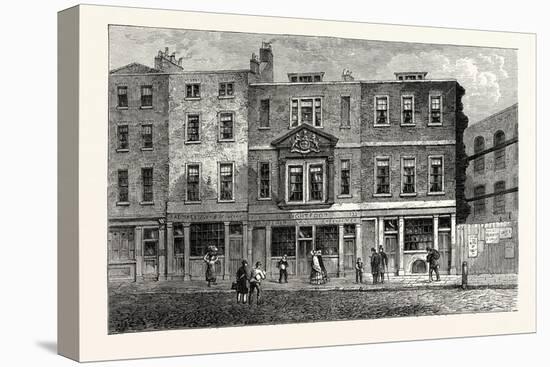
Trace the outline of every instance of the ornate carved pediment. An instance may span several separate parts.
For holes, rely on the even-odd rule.
[[[315,152],[316,153],[320,151],[319,146],[319,140],[317,136],[313,133],[306,130],[302,130],[302,131],[298,133],[291,139],[292,143],[289,151],[303,154],[307,154],[311,152]]]
[[[306,124],[304,124],[290,131],[271,143],[274,146],[283,151],[287,149],[291,153],[307,154],[312,153],[318,153],[326,147],[334,147],[338,140],[335,136]]]

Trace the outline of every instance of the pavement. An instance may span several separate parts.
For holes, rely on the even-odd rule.
[[[365,275],[362,284],[355,283],[355,277],[331,278],[329,282],[323,285],[311,285],[308,278],[289,278],[287,283],[280,284],[276,279],[267,279],[262,282],[262,290],[299,291],[375,291],[421,289],[442,288],[453,288],[460,287],[462,283],[462,275],[441,275],[440,281],[428,282],[428,275],[411,275],[401,276],[387,275],[384,283],[373,284],[371,275]],[[232,279],[218,280],[217,284],[207,288],[205,280],[171,280],[151,282],[117,283],[109,283],[109,290],[111,294],[175,293],[187,293],[236,292],[230,288],[233,278]],[[517,274],[481,274],[468,276],[468,288],[472,289],[479,288],[517,288]]]

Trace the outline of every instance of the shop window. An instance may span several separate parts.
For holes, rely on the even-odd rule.
[[[233,163],[224,163],[219,165],[219,201],[230,201],[234,200],[233,185],[233,181],[234,177],[233,172]]]
[[[219,137],[220,141],[233,141],[234,137],[234,114],[231,112],[223,112],[225,113],[220,113],[219,118],[220,119],[219,124],[219,129],[220,133]]]
[[[131,260],[135,260],[135,251],[134,232],[134,228],[130,227],[121,228],[111,229],[109,232],[108,248],[109,250],[109,262],[115,262]]]
[[[429,157],[429,193],[439,193],[443,192],[443,157]]]
[[[506,152],[505,147],[494,150],[494,162],[495,170],[500,170],[506,168]],[[495,133],[494,138],[494,147],[498,147],[504,144],[506,139],[504,132],[499,130]]]
[[[322,98],[296,98],[291,100],[291,116],[290,127],[296,127],[305,123],[317,127],[322,127]]]
[[[485,157],[486,156],[482,155],[474,159],[474,172],[480,174],[478,173],[483,173],[485,169]],[[485,139],[481,136],[477,136],[474,140],[474,154],[477,154],[485,150]]]
[[[149,108],[153,106],[153,89],[151,85],[141,86],[141,107],[144,108]]]
[[[270,198],[270,162],[260,162],[259,167],[259,199],[266,199]]]
[[[345,224],[344,227],[344,237],[354,237],[356,234],[356,225],[354,224]]]
[[[243,234],[243,228],[241,223],[230,223],[229,228],[229,232],[230,236],[242,236]]]
[[[143,124],[142,127],[141,135],[142,139],[142,148],[147,149],[152,149],[153,147],[153,125],[151,124]]]
[[[422,251],[426,249],[427,246],[432,247],[433,243],[433,218],[419,218],[417,219],[405,219],[404,248],[405,251]]]
[[[192,84],[186,84],[186,98],[200,98],[200,84],[196,83]]]
[[[222,223],[194,223],[190,225],[190,248],[191,256],[204,256],[208,247],[213,246],[217,247],[219,256],[224,254],[225,237],[224,224]]]
[[[143,256],[158,256],[158,246],[159,234],[158,229],[154,228],[143,228]]]
[[[129,191],[128,174],[128,170],[118,170],[118,202],[125,203],[129,201]]]
[[[234,95],[234,83],[232,82],[224,82],[219,84],[219,96],[222,97],[230,97]]]
[[[128,125],[118,125],[117,128],[117,150],[128,150],[129,148],[129,129]]]
[[[441,118],[441,96],[430,96],[430,123],[433,124],[440,124],[442,123]]]
[[[504,214],[506,211],[506,199],[504,194],[500,193],[506,189],[506,186],[504,181],[500,181],[494,184],[494,192],[493,213],[496,214]]]
[[[151,168],[142,168],[142,188],[143,190],[142,194],[143,202],[153,202],[153,169]]]
[[[341,160],[341,173],[340,180],[341,178],[340,187],[340,194],[343,195],[350,195],[350,160],[348,159],[343,159],[345,160]]]
[[[192,202],[196,202],[200,201],[200,164],[189,164],[187,167],[187,201]]]
[[[474,212],[474,216],[476,216],[485,215],[486,207],[486,200],[487,199],[483,198],[474,201],[473,206]],[[474,188],[474,197],[476,198],[485,195],[486,193],[485,185],[479,185]]]
[[[296,246],[296,228],[292,226],[286,227],[273,227],[272,230],[271,256],[276,256],[276,257],[285,255],[290,256],[295,256]]]
[[[389,98],[386,96],[379,96],[375,97],[375,124],[378,125],[388,125],[389,123],[388,112],[388,102]]]
[[[200,140],[200,118],[199,114],[188,114],[187,117],[186,140],[188,142],[199,142]]]
[[[338,247],[339,239],[338,226],[333,225],[331,226],[316,226],[315,243],[315,248],[321,251],[322,255],[338,255]]]
[[[376,158],[376,189],[375,194],[390,194],[390,160],[388,156],[383,158]]]
[[[269,128],[270,126],[270,100],[268,99],[264,99],[260,101],[260,128]]]
[[[449,216],[439,216],[438,221],[438,228],[440,231],[443,230],[450,230],[451,228],[451,217]]]
[[[174,242],[174,254],[177,255],[183,255],[184,253],[184,228],[182,224],[174,224],[173,230]]]
[[[118,86],[117,89],[117,107],[120,108],[128,108],[128,96],[127,92],[128,90],[127,86]]]

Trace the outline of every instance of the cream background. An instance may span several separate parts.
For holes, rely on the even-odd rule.
[[[518,312],[372,320],[234,328],[168,331],[107,336],[106,247],[100,245],[105,243],[106,233],[107,113],[107,84],[108,66],[107,43],[107,24],[121,24],[157,27],[175,27],[269,33],[278,33],[284,29],[286,33],[310,35],[328,35],[340,37],[504,47],[518,48],[519,80],[520,157],[533,156],[534,145],[526,142],[533,141],[534,107],[534,73],[532,62],[534,55],[534,37],[520,34],[425,28],[273,18],[137,9],[84,6],[81,10],[80,59],[81,72],[80,99],[80,234],[80,360],[111,359],[225,352],[387,341],[526,332],[534,331],[535,317],[534,306],[535,268],[528,265],[527,260],[534,257],[534,228],[532,220],[520,221],[520,276]],[[521,180],[520,211],[524,217],[529,211],[528,204],[534,202],[534,181]],[[533,177],[533,165],[523,161],[520,165],[520,178]],[[252,333],[260,334],[261,338],[246,337]],[[316,341],[311,335],[325,335]]]

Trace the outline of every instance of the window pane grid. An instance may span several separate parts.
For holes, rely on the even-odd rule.
[[[486,203],[485,199],[482,199],[474,201],[474,216],[477,215],[484,215],[486,210]],[[476,186],[474,189],[474,196],[477,197],[482,196],[486,194],[485,186],[481,185],[480,186]]]
[[[320,127],[322,126],[322,102],[321,98],[302,98],[298,99],[291,99],[291,127],[295,127],[301,124],[306,123],[313,126]]]
[[[338,226],[331,225],[333,226],[316,226],[315,245],[316,250],[321,250],[323,255],[338,255],[338,245],[339,239]]]
[[[141,89],[141,106],[144,107],[151,107],[152,105],[152,99],[153,95],[152,86],[142,86]]]
[[[289,176],[290,186],[289,201],[303,201],[303,166],[290,166],[289,169]]]
[[[389,166],[389,159],[378,159],[376,164],[377,164],[376,170],[377,168],[376,179],[377,183],[376,192],[378,194],[388,194],[390,187],[390,180],[389,173],[390,175]]]
[[[403,193],[415,193],[415,159],[403,159]]]
[[[152,202],[153,200],[153,169],[151,168],[143,168],[142,171],[143,196],[143,201],[146,202]]]
[[[350,160],[342,160],[341,163],[341,194],[344,195],[349,195],[350,193]]]
[[[271,256],[281,256],[285,255],[290,256],[295,256],[296,240],[296,227],[272,227],[272,235]]]
[[[118,142],[117,149],[128,149],[129,147],[128,131],[129,131],[128,125],[119,125],[117,126],[117,130]]]
[[[388,102],[388,98],[386,97],[377,97],[376,100],[376,124],[386,124],[388,123],[387,114]]]
[[[229,140],[233,139],[233,114],[231,113],[224,113],[220,114],[220,139],[223,140]]]
[[[311,200],[315,201],[319,201],[323,200],[323,169],[322,165],[312,165],[309,170],[310,172],[310,192]]]
[[[148,125],[142,125],[142,136],[143,148],[152,148],[153,146],[153,135],[152,130],[153,128],[151,124],[146,124]]]
[[[191,256],[202,256],[206,253],[206,249],[210,246],[217,246],[219,256],[224,254],[225,237],[224,224],[222,223],[194,223],[190,225],[190,248]]]
[[[430,158],[430,192],[442,192],[442,158]]]
[[[231,164],[220,164],[220,200],[233,200],[233,168]]]
[[[260,198],[266,198],[270,197],[270,167],[269,163],[261,163],[260,166]]]
[[[110,230],[109,241],[108,239],[109,259],[111,261],[116,261],[135,260],[135,254],[134,228],[130,227],[125,228],[119,228]]]
[[[118,103],[118,107],[128,107],[128,100],[127,91],[127,87],[123,86],[125,87],[118,87],[117,89]]]
[[[435,97],[431,97],[431,122],[434,123],[440,123],[441,121],[441,97],[437,96],[433,96]]]
[[[187,120],[187,141],[199,141],[199,115],[188,115]]]
[[[504,191],[506,187],[505,183],[504,181],[500,181],[494,184],[494,192],[496,195],[494,196],[493,209],[493,213],[496,214],[503,214],[506,212],[505,201],[505,195],[503,194],[499,194],[499,192]]]
[[[200,84],[187,84],[186,87],[186,98],[199,98],[200,96]]]
[[[410,251],[425,250],[427,246],[432,247],[433,241],[433,219],[429,218],[423,218],[419,219],[409,219],[405,220],[405,226],[404,251]]]
[[[413,107],[412,109],[413,102],[412,97],[403,97],[402,101],[403,105],[403,123],[408,124],[412,123],[413,122],[412,117]]]
[[[200,180],[199,173],[199,165],[189,165],[187,171],[187,201],[200,201],[199,188],[199,184]]]
[[[128,202],[128,170],[118,170],[118,191],[119,195],[118,200],[120,202]]]
[[[269,127],[270,123],[269,119],[270,109],[270,101],[268,100],[261,100],[260,105],[260,127]]]

